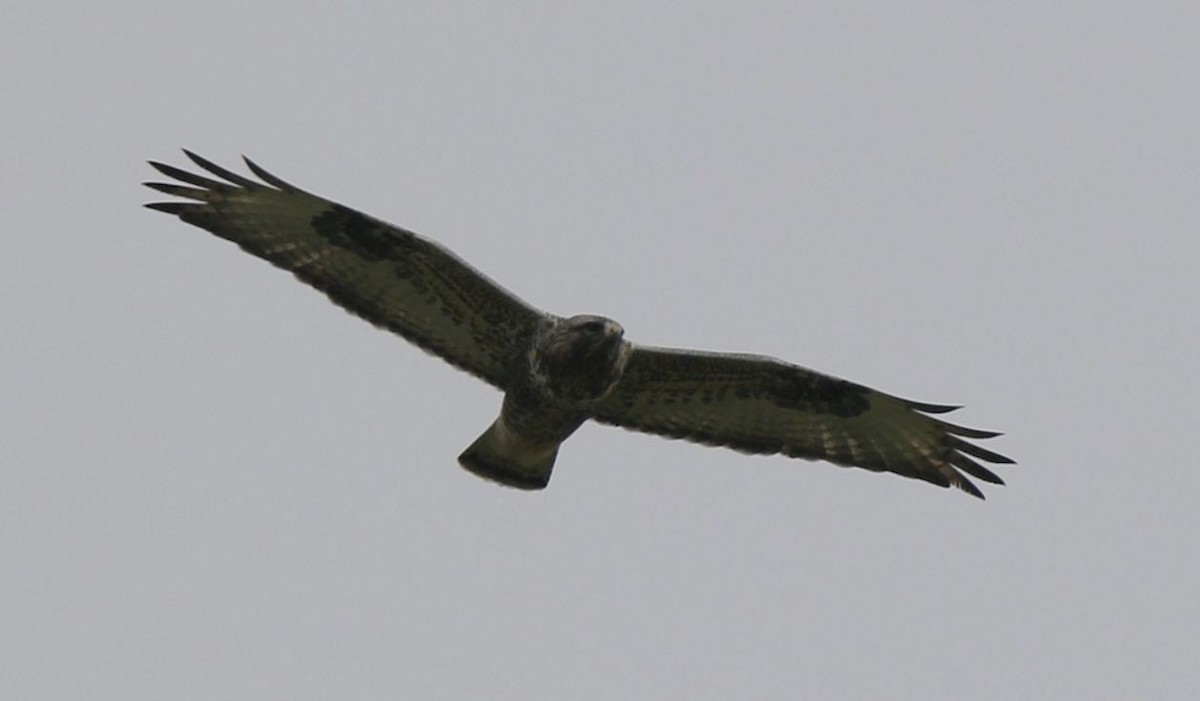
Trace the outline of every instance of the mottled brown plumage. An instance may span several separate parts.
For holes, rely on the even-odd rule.
[[[147,204],[233,242],[245,250],[291,272],[352,313],[396,333],[506,392],[500,417],[460,456],[459,463],[476,474],[517,488],[540,489],[547,485],[561,443],[587,420],[753,453],[784,455],[896,473],[983,496],[966,475],[1000,485],[1002,480],[978,461],[1011,464],[1012,460],[963,440],[989,438],[1000,434],[957,426],[931,416],[956,407],[916,403],[767,357],[636,346],[624,340],[622,327],[607,318],[585,315],[564,318],[533,308],[435,242],[296,188],[245,160],[261,183],[226,170],[185,150],[190,159],[220,181],[156,162],[151,165],[179,183],[145,183],[151,188],[186,200]]]

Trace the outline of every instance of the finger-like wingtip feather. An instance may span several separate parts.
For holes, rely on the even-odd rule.
[[[179,202],[153,202],[142,205],[147,208],[173,215],[182,215],[198,205],[193,203]]]
[[[962,408],[961,405],[943,405],[926,403],[909,400],[902,400],[908,407],[923,413],[932,414],[936,414],[947,413]]]
[[[997,437],[1003,435],[1001,432],[990,431],[971,428],[949,423],[941,420],[937,420],[938,425],[947,433],[956,436],[977,439],[985,439]]]
[[[975,485],[965,478],[961,478],[956,485],[959,489],[979,499],[986,501],[986,497]]]
[[[275,187],[285,191],[294,191],[298,189],[274,175],[273,175],[254,162],[249,158],[243,155],[243,159],[249,169],[256,175],[265,182]]]
[[[202,157],[187,149],[183,149],[184,154],[197,165],[211,173],[229,182],[248,189],[262,188],[261,184],[235,173],[216,164]]]
[[[966,455],[960,453],[956,453],[950,458],[950,463],[972,476],[987,482],[994,484],[1001,485],[1005,484],[1001,478]]]
[[[944,444],[949,448],[948,453],[943,459],[948,463],[945,470],[952,473],[949,479],[952,485],[971,495],[981,499],[986,499],[981,491],[965,476],[967,475],[993,484],[1004,485],[1004,480],[972,458],[998,464],[1011,464],[1016,462],[1007,457],[967,442],[964,438],[975,439],[986,439],[1000,436],[1003,433],[971,428],[947,422],[941,419],[930,418],[943,433]],[[954,405],[941,405],[903,400],[908,408],[924,414],[943,414],[962,407]]]
[[[995,464],[1015,464],[1014,460],[1008,457],[967,442],[951,435],[949,445],[959,452],[967,454],[979,459]]]
[[[204,188],[219,192],[228,191],[232,188],[229,184],[210,179],[170,165],[150,160],[150,165],[164,175],[174,179],[197,187]]]
[[[193,188],[171,183],[151,182],[142,182],[144,186],[163,193],[184,198],[202,201],[208,200],[211,191],[204,189]]]

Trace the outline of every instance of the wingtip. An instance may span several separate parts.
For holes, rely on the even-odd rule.
[[[144,207],[172,215],[183,216],[189,211],[194,211],[195,203],[179,202],[152,202],[143,204]]]
[[[246,165],[255,175],[268,184],[285,191],[298,191],[296,187],[267,171],[248,157],[243,154],[242,157]]]
[[[954,486],[972,496],[977,498],[982,501],[986,501],[986,497],[980,489],[971,482],[965,478],[961,478],[954,483]]]
[[[962,405],[945,405],[920,402],[905,399],[904,402],[908,407],[920,412],[930,414],[937,414],[948,413],[962,408]]]
[[[242,154],[241,157],[246,166],[253,172],[260,177],[262,177],[261,173],[265,171],[247,155]]]
[[[169,177],[175,177],[171,175],[171,170],[178,170],[170,165],[159,161],[149,160],[148,163],[152,168]]]
[[[182,149],[186,156],[195,164],[206,170],[213,172],[219,175],[221,171],[225,170],[211,161],[188,149]]]
[[[206,163],[208,163],[208,161],[191,149],[185,148],[181,148],[181,150],[187,158],[189,160],[193,163],[203,168],[207,169]]]
[[[999,432],[972,428],[959,425],[940,420],[935,420],[940,427],[946,432],[952,435],[966,438],[979,439],[988,439],[1004,435]]]

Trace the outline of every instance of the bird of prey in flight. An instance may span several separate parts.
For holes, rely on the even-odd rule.
[[[152,161],[151,165],[176,183],[146,182],[146,186],[183,200],[146,204],[233,242],[246,251],[292,273],[353,314],[393,332],[505,392],[499,417],[458,458],[463,467],[485,478],[523,490],[546,487],[561,444],[586,420],[757,454],[777,454],[902,475],[984,497],[968,476],[999,485],[1004,482],[982,463],[1013,463],[1010,459],[967,441],[1000,434],[955,425],[934,417],[958,407],[913,402],[769,357],[643,346],[625,340],[622,327],[611,319],[593,315],[559,316],[531,306],[434,241],[297,188],[245,159],[259,182],[184,151],[206,176]]]

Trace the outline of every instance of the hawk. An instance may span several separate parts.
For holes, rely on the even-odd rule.
[[[530,306],[436,242],[295,187],[246,159],[246,165],[261,181],[239,175],[185,150],[186,154],[207,176],[156,162],[150,165],[176,183],[148,182],[147,187],[184,200],[146,204],[239,245],[244,250],[292,273],[350,312],[398,335],[505,392],[499,416],[458,458],[461,465],[477,475],[513,487],[534,490],[547,486],[561,444],[587,420],[754,454],[776,454],[894,473],[984,497],[967,476],[998,485],[1004,482],[981,462],[1000,464],[1014,461],[967,441],[1000,435],[949,423],[933,416],[958,407],[914,402],[766,356],[641,346],[625,340],[622,327],[611,319],[593,315],[559,316]]]

